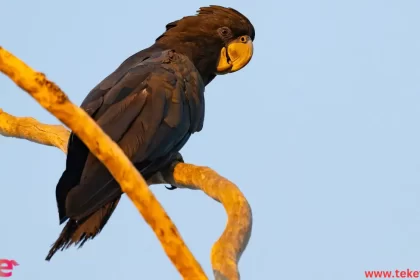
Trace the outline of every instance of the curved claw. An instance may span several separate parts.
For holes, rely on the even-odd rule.
[[[169,190],[174,190],[178,188],[172,185],[170,186],[172,187],[169,187],[165,186],[165,188]]]

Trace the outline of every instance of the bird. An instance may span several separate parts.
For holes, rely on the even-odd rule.
[[[205,109],[204,91],[206,86],[217,76],[236,72],[244,68],[251,60],[254,50],[255,28],[247,17],[235,9],[214,5],[199,8],[195,15],[187,16],[167,24],[165,30],[151,46],[132,55],[122,62],[116,70],[110,74],[88,93],[80,106],[122,150],[146,180],[164,168],[168,167],[189,139],[191,135],[202,130],[204,121]],[[72,245],[82,247],[85,242],[92,239],[101,232],[116,208],[123,193],[119,185],[108,170],[89,150],[76,134],[71,132],[68,143],[68,149],[65,168],[56,186],[56,199],[60,225],[67,222],[56,241],[51,247],[45,260],[49,261],[58,250],[63,251]]]

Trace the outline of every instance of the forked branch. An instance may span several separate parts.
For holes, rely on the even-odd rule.
[[[251,209],[247,201],[239,189],[232,183],[209,168],[182,163],[182,157],[169,168],[156,175],[146,183],[141,175],[134,167],[122,151],[83,110],[73,104],[57,85],[47,80],[44,74],[36,72],[10,53],[0,47],[0,71],[12,79],[16,84],[27,92],[46,109],[76,133],[101,162],[106,166],[147,222],[151,226],[161,243],[165,251],[184,279],[207,279],[201,267],[185,244],[176,228],[160,204],[148,188],[149,184],[168,183],[181,188],[200,189],[209,196],[222,203],[228,215],[227,225],[223,233],[212,249],[211,260],[216,280],[229,279],[239,279],[238,262],[249,241],[252,227],[252,218]],[[42,144],[56,147],[65,152],[66,150],[69,132],[64,126],[43,124],[32,118],[21,118],[10,115],[0,109],[0,132],[3,136],[20,138]]]

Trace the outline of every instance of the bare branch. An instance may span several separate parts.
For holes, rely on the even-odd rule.
[[[172,172],[168,172],[163,175],[165,181],[180,188],[199,189],[217,201],[222,203],[228,215],[228,219],[226,227],[223,233],[216,243],[212,246],[211,259],[214,274],[217,280],[228,279],[240,279],[238,267],[239,260],[247,245],[251,235],[252,225],[252,216],[251,207],[242,193],[237,186],[208,167],[201,167],[183,163],[177,163]]]
[[[0,70],[34,98],[41,105],[65,124],[84,142],[89,149],[107,168],[121,187],[122,191],[126,193],[147,222],[151,226],[168,256],[176,267],[184,279],[208,279],[201,267],[187,247],[176,228],[162,207],[148,187],[143,178],[117,144],[111,140],[93,120],[88,116],[86,112],[72,103],[61,89],[53,83],[46,79],[45,75],[35,71],[10,53],[0,47]]]
[[[67,151],[67,143],[70,132],[66,128],[61,125],[46,125],[41,123],[34,119],[29,117],[23,118],[17,118],[12,116],[5,112],[0,108],[0,134],[7,137],[14,137],[28,140],[37,143],[50,146],[54,146],[65,152]]]
[[[240,279],[238,268],[238,262],[247,245],[250,238],[252,226],[252,214],[251,209],[245,197],[235,184],[224,178],[208,167],[201,167],[188,164],[182,163],[182,157],[180,154],[178,158],[168,169],[157,174],[148,180],[147,184],[161,184],[163,183],[175,185],[180,188],[185,188],[201,190],[217,201],[222,203],[228,215],[228,219],[226,227],[223,233],[217,242],[213,246],[211,254],[211,262],[216,280],[221,280],[230,279],[235,280]],[[42,124],[31,118],[21,118],[12,116],[0,110],[0,134],[7,136],[25,139],[46,145],[55,146],[66,152],[66,149],[69,131],[61,125],[50,125]],[[14,124],[25,129],[13,128]],[[0,51],[0,71],[2,67],[1,64],[1,48]],[[206,279],[204,278],[194,278],[197,279]]]

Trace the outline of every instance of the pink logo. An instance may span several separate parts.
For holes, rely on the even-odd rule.
[[[0,259],[0,277],[11,277],[12,275],[12,271],[14,267],[20,265],[14,260]]]

